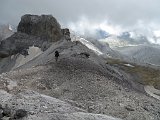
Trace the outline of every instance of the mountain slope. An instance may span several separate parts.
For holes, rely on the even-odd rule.
[[[90,49],[94,51],[95,53],[104,57],[108,57],[111,58],[109,57],[116,58],[122,58],[122,54],[121,56],[119,52],[118,54],[118,52],[111,49],[108,43],[106,43],[100,42],[100,41],[93,38],[88,38],[84,36],[83,37],[77,36],[72,30],[71,35],[72,42],[73,41],[79,41]]]
[[[127,47],[122,48],[119,50],[117,50],[121,52],[120,53],[130,58],[132,62],[133,61],[135,63],[145,63],[153,65],[158,65],[159,67],[160,63],[160,47],[148,45],[141,45],[137,46]]]
[[[146,95],[141,84],[137,83],[133,84],[132,78],[135,77],[130,75],[118,66],[108,63],[107,59],[102,56],[108,52],[109,56],[107,58],[114,56],[115,58],[118,54],[108,47],[103,49],[104,46],[98,42],[90,41],[86,39],[81,39],[77,42],[73,40],[67,39],[60,33],[61,39],[54,40],[55,35],[51,41],[41,34],[40,35],[41,37],[37,36],[38,33],[44,33],[41,30],[33,36],[28,33],[28,29],[32,28],[37,30],[36,28],[25,26],[24,30],[22,25],[22,31],[27,30],[27,34],[18,32],[3,42],[2,41],[0,52],[3,58],[1,58],[1,68],[3,73],[0,76],[0,104],[2,104],[2,108],[7,107],[12,111],[10,118],[14,117],[15,110],[20,109],[26,109],[28,115],[21,120],[33,119],[37,120],[41,119],[52,120],[50,119],[61,120],[120,120],[116,118],[127,120],[131,120],[135,119],[142,120],[152,120],[150,119],[159,120],[160,118],[160,113],[159,115],[160,106],[159,101]],[[57,62],[55,59],[55,51],[59,51],[60,55]],[[35,16],[34,15],[31,24],[36,17],[39,21],[39,16]],[[62,33],[65,33],[65,30],[58,27],[58,31],[62,30]],[[141,91],[137,91],[136,87],[142,87]],[[104,50],[101,55],[97,54],[97,50],[100,54],[101,50]],[[47,29],[46,34],[52,32]],[[68,29],[66,29],[68,38],[69,33]],[[6,49],[6,45],[11,46]],[[7,117],[2,114],[1,117]],[[41,49],[45,46],[45,50]],[[4,110],[0,108],[1,111],[4,112]],[[44,18],[49,18],[52,16],[46,17]]]
[[[14,33],[10,25],[0,25],[0,41],[5,39],[9,37]]]
[[[122,78],[121,71],[116,72],[112,66],[106,65],[104,60],[79,42],[77,46],[75,42],[59,41],[51,46],[48,50],[38,56],[26,64],[17,69],[17,71],[12,71],[3,75],[4,78],[7,78],[17,82],[17,86],[11,91],[16,93],[18,90],[29,89],[53,97],[60,99],[80,108],[87,111],[87,112],[110,115],[115,117],[122,118],[126,120],[137,119],[151,119],[152,117],[158,120],[159,116],[154,114],[158,112],[159,104],[156,100],[134,90],[125,79],[127,78],[124,73]],[[60,57],[56,63],[53,55],[55,50],[60,50]],[[90,55],[89,58],[80,53],[86,53],[86,52]],[[152,110],[153,107],[158,106]],[[145,104],[144,101],[148,101]],[[155,104],[152,107],[151,104]],[[148,111],[144,110],[148,108]]]

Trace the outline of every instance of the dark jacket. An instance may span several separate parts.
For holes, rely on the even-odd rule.
[[[59,57],[59,52],[57,51],[55,51],[55,57]]]

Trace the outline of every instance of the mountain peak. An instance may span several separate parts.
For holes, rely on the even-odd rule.
[[[17,31],[20,32],[25,33],[30,35],[39,36],[44,38],[45,37],[47,39],[51,39],[53,41],[57,41],[63,37],[63,35],[61,31],[61,27],[60,25],[55,18],[51,15],[40,15],[42,16],[34,15],[27,14],[23,16],[22,15],[21,20],[18,26]]]

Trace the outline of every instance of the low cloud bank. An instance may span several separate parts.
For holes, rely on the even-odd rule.
[[[143,22],[145,21],[139,20],[132,26],[126,26],[126,27],[118,25],[115,24],[110,21],[105,20],[97,21],[92,20],[85,16],[81,16],[77,22],[69,22],[67,26],[72,30],[78,34],[83,36],[95,38],[100,38],[100,35],[106,35],[106,37],[110,35],[114,35],[119,36],[124,35],[124,33],[128,33],[130,38],[137,40],[139,40],[144,39],[141,41],[146,42],[144,41],[155,44],[160,44],[160,26],[154,23],[148,23],[150,24]]]

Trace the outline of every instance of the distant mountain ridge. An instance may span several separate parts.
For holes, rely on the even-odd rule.
[[[3,40],[11,36],[14,32],[14,31],[11,26],[12,25],[7,24],[9,25],[0,25],[0,40]]]
[[[128,57],[129,57],[129,59],[135,63],[145,63],[153,65],[157,65],[160,66],[160,46],[148,45],[137,45],[139,46],[135,46],[125,47],[118,50],[120,53]]]

